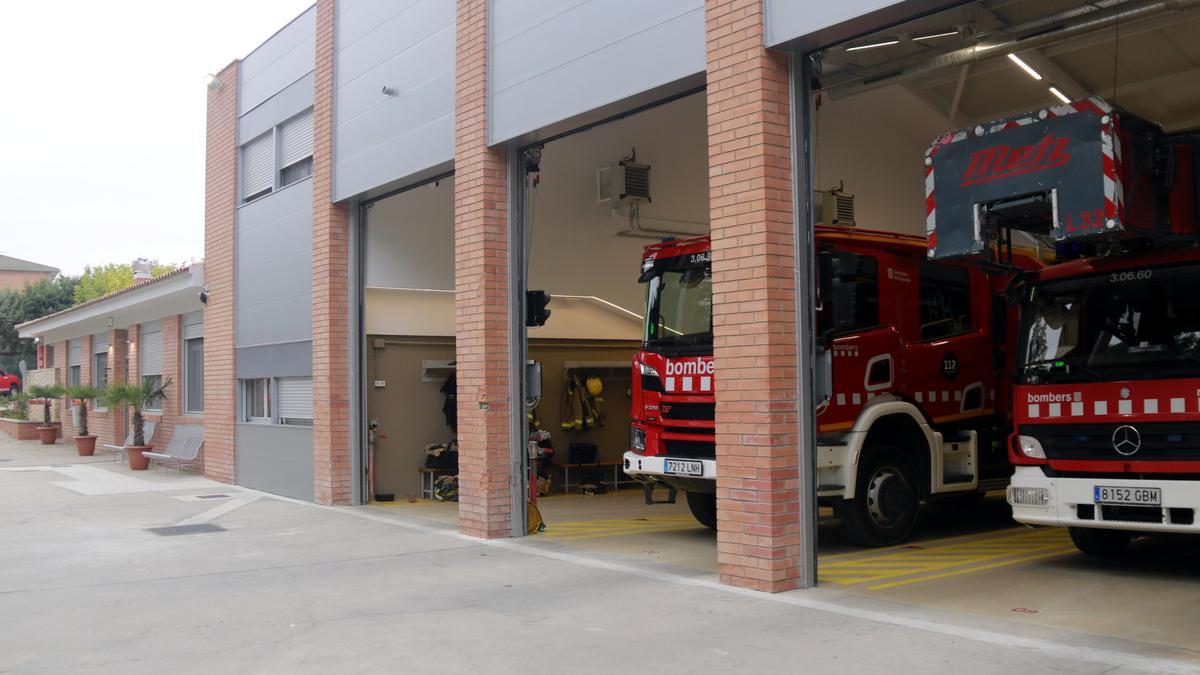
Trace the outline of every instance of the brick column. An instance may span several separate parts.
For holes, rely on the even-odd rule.
[[[182,315],[172,315],[161,318],[162,327],[163,363],[162,375],[164,383],[171,381],[166,392],[167,396],[162,402],[161,418],[155,433],[155,445],[159,448],[165,448],[171,437],[177,417],[182,414],[183,380],[181,368],[181,349]]]
[[[510,465],[509,332],[507,201],[507,156],[503,148],[491,149],[486,146],[487,0],[458,0],[456,29],[455,266],[459,468],[459,527],[463,533],[479,537],[511,537]]]
[[[98,437],[97,442],[101,444],[121,444],[124,440],[125,428],[124,420],[117,410],[108,409],[96,411],[89,417],[89,427]],[[106,377],[109,384],[125,381],[124,361],[127,357],[127,332],[121,329],[108,329],[107,334],[107,356]]]
[[[335,91],[334,72],[335,46],[334,38],[335,0],[317,0],[313,162],[312,312],[314,424],[314,493],[317,502],[323,504],[347,504],[351,501],[350,440],[350,344],[349,293],[350,263],[348,210],[345,204],[333,204],[333,112]]]
[[[789,83],[786,57],[763,48],[763,5],[761,0],[706,0],[709,185],[713,255],[714,356],[717,370],[717,439],[718,563],[722,582],[772,592],[795,588],[798,583],[799,540],[795,322],[794,247],[788,103]]]
[[[205,283],[209,291],[205,314],[204,366],[205,436],[203,463],[205,477],[232,484],[235,478],[236,389],[234,311],[235,240],[237,195],[237,91],[238,62],[234,61],[217,74],[221,87],[208,91],[207,114],[205,193]]]
[[[66,341],[54,344],[55,353],[54,366],[56,370],[55,375],[55,381],[57,385],[66,387],[69,368],[69,343]],[[65,420],[65,416],[62,412],[62,404],[61,400],[55,400],[51,402],[51,421],[69,423],[69,420]]]
[[[81,357],[80,384],[86,386],[92,384],[92,372],[93,338],[90,334],[80,339],[81,351]],[[71,428],[68,430],[64,430],[64,436],[68,436],[72,437],[78,434],[78,429],[73,426],[73,420],[69,419],[65,421]],[[96,433],[92,428],[93,417],[89,415],[89,433]],[[92,412],[89,405],[88,413]]]

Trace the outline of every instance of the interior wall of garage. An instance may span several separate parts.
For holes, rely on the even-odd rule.
[[[924,236],[925,216],[923,161],[925,151],[936,136],[956,127],[946,115],[934,109],[902,86],[890,86],[856,96],[838,99],[819,97],[814,102],[812,134],[814,138],[813,185],[815,190],[829,190],[844,182],[845,192],[855,196],[856,223],[858,227],[899,232]]]
[[[708,233],[707,160],[707,124],[704,94],[693,95],[550,143],[543,147],[539,185],[527,192],[527,235],[530,239],[528,287],[546,290],[555,295],[594,295],[640,315],[643,310],[645,287],[636,281],[644,247],[658,239],[618,236],[618,232],[630,229],[627,207],[616,209],[597,201],[596,170],[629,155],[635,147],[638,162],[650,165],[651,202],[640,205],[641,227],[675,231],[683,235]]]
[[[417,469],[425,463],[425,445],[451,440],[455,434],[447,424],[442,410],[444,402],[443,381],[423,382],[421,376],[424,361],[451,361],[455,358],[453,337],[393,336],[370,335],[367,340],[366,363],[368,416],[379,419],[380,425],[374,446],[375,493],[392,493],[398,501],[420,497],[420,480]],[[570,443],[595,443],[598,447],[598,458],[604,461],[617,461],[627,446],[630,408],[628,368],[617,370],[586,368],[578,371],[582,377],[592,372],[600,376],[605,386],[603,397],[606,419],[604,425],[584,431],[563,431],[560,426],[561,400],[566,381],[564,365],[568,363],[615,363],[630,364],[638,345],[637,341],[534,340],[530,342],[529,357],[543,364],[543,398],[536,412],[543,428],[551,432],[554,445],[561,454],[556,461],[565,463]],[[386,382],[382,389],[371,386],[377,380]],[[377,341],[383,341],[383,348],[376,347]]]

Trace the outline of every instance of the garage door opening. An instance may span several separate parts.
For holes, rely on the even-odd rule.
[[[530,427],[554,455],[538,459],[538,507],[546,526],[539,536],[549,541],[704,570],[715,569],[714,533],[691,516],[684,491],[670,504],[667,488],[654,489],[649,505],[642,485],[625,472],[624,456],[631,444],[631,411],[644,423],[644,405],[639,391],[646,378],[633,379],[633,366],[646,335],[648,283],[641,279],[647,246],[702,237],[708,233],[707,134],[704,94],[693,94],[526,149],[523,206],[526,288],[549,293],[551,315],[543,325],[527,328],[528,358],[541,366],[541,396],[529,413]],[[675,312],[688,308],[698,321],[690,328],[668,320],[666,330],[674,335],[708,332],[707,354],[711,355],[711,299],[699,297],[707,287],[707,274],[699,268]],[[677,431],[698,436],[701,457],[713,458],[711,389],[706,402],[681,404],[678,419],[689,405],[697,409]],[[685,288],[677,279],[671,295]]]
[[[831,396],[819,411],[818,494],[822,503],[834,507],[849,541],[883,546],[862,551],[823,536],[818,580],[850,592],[1001,617],[1013,616],[1055,627],[1126,637],[1133,613],[1138,625],[1155,625],[1153,640],[1194,647],[1189,636],[1156,618],[1157,609],[1137,597],[1177,592],[1193,552],[1148,540],[1120,565],[1079,554],[1063,528],[1018,528],[1001,489],[1010,481],[1007,435],[1012,432],[1018,315],[1003,293],[1016,268],[1041,266],[1056,253],[1053,238],[1014,235],[1012,267],[986,266],[926,257],[926,226],[952,196],[935,192],[925,160],[928,147],[945,134],[979,135],[1053,117],[1055,107],[1095,96],[1172,134],[1200,127],[1200,14],[1195,3],[1100,2],[972,2],[808,55],[813,84],[809,110],[813,219],[818,225],[819,345],[833,356]],[[1040,136],[1029,151],[1013,146],[1009,168],[1032,167]],[[1127,593],[1105,582],[1117,569],[1140,574]],[[1063,588],[1092,588],[1085,613],[1071,607],[1080,595],[1063,596]],[[1080,415],[1070,400],[1046,412]]]

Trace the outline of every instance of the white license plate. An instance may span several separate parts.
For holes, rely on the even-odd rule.
[[[664,473],[670,474],[692,476],[703,476],[703,465],[701,461],[686,460],[666,459],[664,462]]]
[[[1094,486],[1094,504],[1121,504],[1145,506],[1161,506],[1161,488],[1142,488]]]

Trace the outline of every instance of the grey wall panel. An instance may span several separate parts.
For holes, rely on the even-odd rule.
[[[492,0],[491,81],[489,115],[489,144],[494,144],[674,81],[706,71],[704,8],[702,0],[660,0],[650,3],[639,0],[587,0],[570,4],[541,0]]]
[[[339,4],[336,73],[337,99],[335,130],[334,198],[338,201],[453,159],[454,53],[455,3],[450,0],[361,0],[352,4]],[[391,96],[382,92],[384,86],[395,92]]]
[[[307,501],[315,501],[314,488],[313,434],[311,428],[272,425],[238,424],[236,434],[236,480],[237,484],[271,493]]]
[[[285,377],[308,376],[312,375],[312,345],[309,341],[240,348],[236,350],[237,362],[237,379],[249,379],[267,377]]]
[[[239,115],[246,113],[313,70],[315,66],[315,28],[316,10],[314,6],[288,24],[241,61],[239,72],[238,93],[239,97],[238,110]]]
[[[834,3],[799,2],[795,0],[764,0],[765,20],[765,41],[767,46],[777,46],[798,39],[797,49],[807,50],[830,45],[942,8],[946,8],[962,3],[951,0],[844,0]]]
[[[311,339],[311,283],[312,191],[311,180],[304,180],[244,206],[238,210],[236,291],[236,343],[239,347]]]
[[[314,73],[310,72],[291,84],[239,118],[238,123],[238,132],[239,144],[246,142],[269,130],[276,125],[313,106],[314,96]]]

